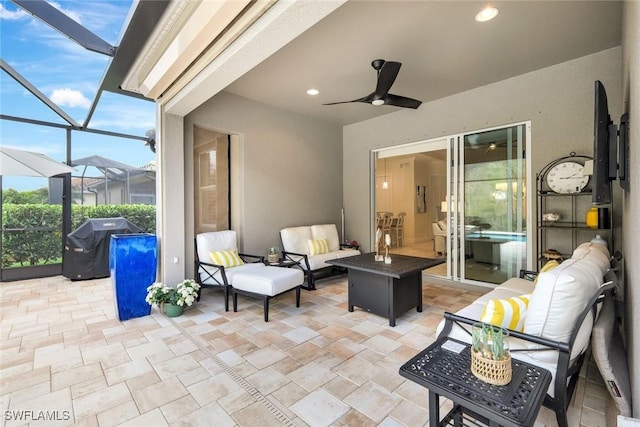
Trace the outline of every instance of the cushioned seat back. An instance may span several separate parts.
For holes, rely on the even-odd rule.
[[[322,225],[311,225],[311,231],[312,239],[327,239],[329,252],[336,251],[340,249],[339,243],[340,244],[336,226],[333,224],[326,224]]]
[[[309,254],[309,240],[313,239],[310,226],[301,226],[299,227],[291,227],[283,229],[280,232],[281,239],[284,251],[305,254]]]
[[[604,282],[603,278],[609,265],[606,248],[585,244],[579,246],[572,257],[550,271],[540,273],[529,304],[524,326],[524,332],[532,335],[541,336],[555,341],[567,342],[576,324],[578,316],[585,308],[590,299]],[[571,355],[572,359],[583,352],[587,347],[593,323],[592,317],[588,316],[581,325]],[[536,359],[547,360],[555,356],[550,352],[541,352],[531,356]]]
[[[210,232],[198,234],[196,237],[196,244],[199,260],[203,262],[211,262],[211,251],[233,250],[237,250],[237,241],[236,232],[232,230],[223,230],[225,231]]]

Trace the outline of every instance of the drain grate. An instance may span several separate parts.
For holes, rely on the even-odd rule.
[[[264,406],[281,422],[283,426],[292,427],[296,427],[295,423],[276,406],[270,401],[259,391],[254,387],[244,378],[213,353],[200,338],[194,336],[189,333],[171,318],[167,319],[186,337],[195,345],[204,352],[228,375],[253,398]]]

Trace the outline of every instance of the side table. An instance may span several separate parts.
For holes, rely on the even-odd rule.
[[[470,417],[492,427],[500,425],[514,427],[533,426],[544,399],[552,377],[549,371],[512,358],[512,379],[509,384],[502,386],[489,384],[475,377],[470,370],[471,357],[469,344],[447,337],[440,337],[437,341],[415,356],[401,367],[399,371],[400,375],[429,389],[429,423],[431,427],[448,425],[463,426],[463,417]],[[445,397],[453,401],[453,409],[440,421],[439,396]],[[456,347],[456,351],[447,349]]]
[[[296,261],[285,259],[279,259],[276,263],[268,262],[265,258],[264,263],[267,266],[279,267],[288,268],[298,266],[300,266],[300,261]]]

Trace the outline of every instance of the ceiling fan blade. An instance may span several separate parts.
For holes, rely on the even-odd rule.
[[[374,93],[372,93],[364,97],[358,99],[347,101],[343,101],[328,103],[322,105],[332,105],[357,102],[371,103],[371,102],[374,98]]]
[[[375,99],[383,99],[387,95],[397,76],[399,72],[400,68],[402,64],[400,62],[386,61],[382,66],[378,73],[378,77],[377,84],[375,92]]]
[[[390,94],[388,94],[384,97],[385,105],[391,105],[406,108],[417,109],[422,103],[421,101],[407,97]]]

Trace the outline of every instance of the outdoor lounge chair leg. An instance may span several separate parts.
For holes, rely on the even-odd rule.
[[[567,412],[565,408],[561,407],[556,409],[556,415],[558,426],[559,427],[568,427]]]
[[[230,286],[224,286],[224,291],[225,307],[225,311],[228,312],[229,310],[229,296]],[[234,302],[235,300],[235,294],[234,296]]]
[[[269,302],[270,297],[269,296],[265,296],[264,299],[264,318],[265,322],[268,322],[268,318]]]
[[[233,311],[236,312],[237,312],[237,293],[235,292],[233,292]]]
[[[300,307],[300,286],[299,286],[297,287],[296,288],[296,307]]]

